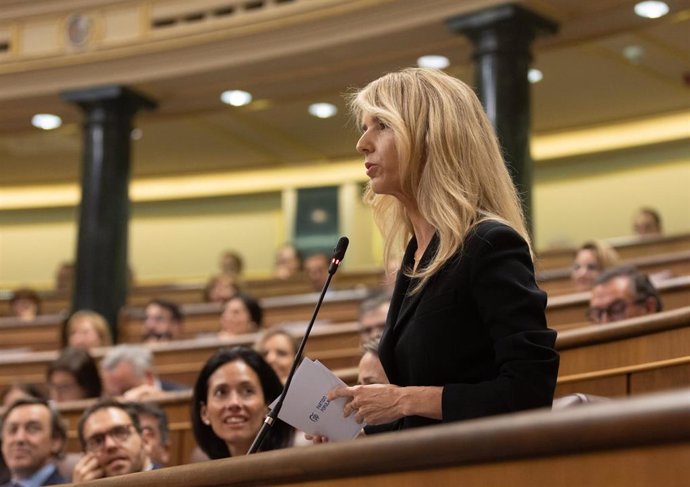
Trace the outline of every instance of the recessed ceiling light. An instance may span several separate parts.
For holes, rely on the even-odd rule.
[[[669,12],[669,6],[665,2],[659,1],[643,1],[638,3],[634,6],[634,10],[637,15],[641,17],[647,18],[654,19],[661,17],[665,15]]]
[[[248,104],[252,101],[252,97],[251,93],[245,91],[239,90],[230,90],[224,91],[221,95],[221,100],[222,102],[236,107],[243,106]]]
[[[62,125],[62,120],[59,116],[52,114],[37,114],[32,117],[32,122],[31,122],[33,126],[44,130],[50,130],[58,128]]]
[[[448,58],[444,56],[438,55],[428,55],[417,58],[417,64],[419,67],[426,68],[443,69],[449,66],[450,62]]]
[[[535,68],[531,68],[528,72],[528,81],[531,83],[536,83],[542,80],[543,78],[543,74],[540,70]]]
[[[640,62],[644,55],[644,50],[641,46],[635,45],[629,45],[624,48],[622,52],[624,57],[631,62],[636,64]]]
[[[329,118],[335,116],[337,113],[337,107],[330,103],[314,103],[309,106],[308,111],[312,115],[319,118]]]

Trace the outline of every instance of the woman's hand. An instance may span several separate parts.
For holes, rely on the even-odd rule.
[[[329,442],[329,441],[328,437],[319,435],[313,435],[305,433],[304,436],[307,441],[311,441],[314,444],[318,444],[325,443]]]
[[[358,422],[372,425],[376,425],[394,421],[406,415],[402,409],[403,388],[398,386],[386,384],[373,384],[369,385],[337,388],[328,393],[328,399],[333,400],[340,397],[344,397],[349,399],[344,408],[344,417],[355,412],[355,418]]]

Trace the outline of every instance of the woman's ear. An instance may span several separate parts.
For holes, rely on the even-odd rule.
[[[210,426],[210,419],[208,416],[207,408],[206,404],[202,402],[201,404],[200,413],[200,417],[202,421],[205,425]]]

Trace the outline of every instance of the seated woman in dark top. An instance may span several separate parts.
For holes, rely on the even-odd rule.
[[[63,349],[57,359],[49,364],[46,376],[50,399],[56,402],[60,402],[101,397],[102,385],[97,364],[87,351],[80,348],[68,347]]]
[[[220,350],[209,359],[201,370],[194,387],[191,417],[194,435],[199,446],[209,458],[214,459],[242,455],[246,454],[259,430],[268,411],[267,406],[282,392],[282,385],[272,368],[256,351],[243,347],[235,347]],[[284,448],[291,445],[293,438],[293,429],[278,419],[263,442],[261,451]]]

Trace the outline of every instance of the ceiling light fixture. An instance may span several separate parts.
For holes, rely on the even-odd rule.
[[[417,59],[417,65],[420,67],[425,68],[442,69],[446,68],[450,65],[450,61],[447,57],[439,55],[425,55]]]
[[[37,114],[32,117],[31,122],[33,126],[44,130],[52,130],[57,128],[62,125],[62,120],[59,116],[52,114]]]
[[[639,64],[644,56],[644,50],[641,46],[635,45],[629,45],[624,47],[622,52],[624,57],[629,61],[635,64]]]
[[[230,90],[224,91],[221,95],[221,101],[226,104],[237,107],[246,105],[252,102],[252,97],[251,93],[245,91],[239,90]]]
[[[540,70],[535,68],[531,68],[528,72],[528,81],[531,83],[536,83],[542,80],[543,78],[543,74]]]
[[[309,106],[308,111],[311,115],[323,119],[332,117],[336,115],[338,110],[336,106],[330,103],[314,103]]]
[[[665,2],[659,1],[643,1],[638,3],[634,6],[634,10],[637,15],[641,17],[652,19],[660,18],[665,15],[669,12],[669,6]]]

